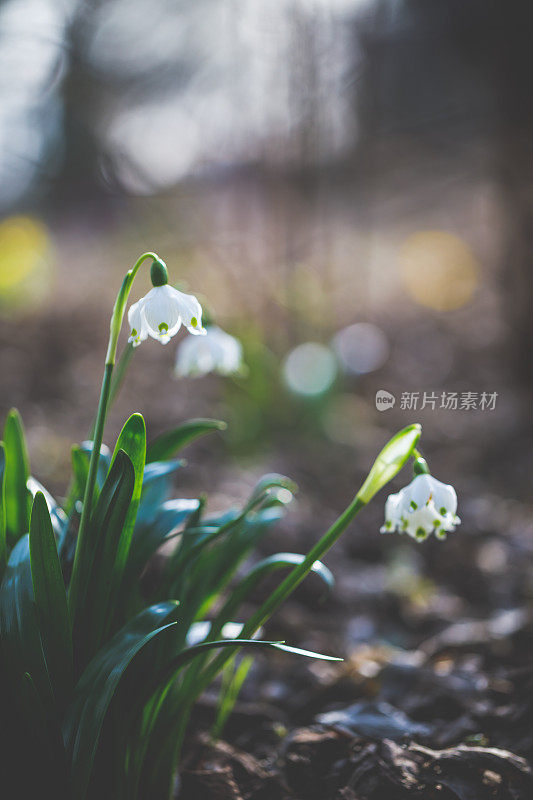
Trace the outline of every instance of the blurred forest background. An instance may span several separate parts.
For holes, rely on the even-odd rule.
[[[67,489],[71,443],[85,440],[96,409],[113,300],[125,272],[146,249],[159,252],[178,287],[198,295],[222,328],[242,339],[248,376],[175,380],[173,370],[177,340],[163,348],[151,340],[138,347],[103,437],[110,444],[132,410],[145,414],[149,438],[189,417],[210,416],[228,421],[228,431],[202,439],[187,450],[188,467],[179,471],[178,496],[209,494],[209,508],[219,510],[243,499],[263,472],[285,472],[301,486],[292,512],[261,545],[261,552],[306,551],[351,499],[371,462],[390,434],[415,420],[424,424],[423,447],[435,476],[457,487],[462,525],[445,543],[378,536],[384,504],[374,502],[326,558],[338,581],[328,601],[319,604],[319,587],[312,575],[272,622],[268,637],[347,657],[340,667],[258,659],[228,729],[228,740],[246,751],[241,772],[254,754],[277,766],[278,746],[285,748],[284,787],[294,779],[296,798],[419,797],[405,750],[393,751],[382,736],[414,735],[409,756],[427,766],[417,743],[439,748],[462,743],[439,780],[450,779],[467,759],[466,788],[449,797],[531,798],[531,770],[520,761],[529,789],[505,795],[521,755],[533,760],[531,654],[533,650],[532,364],[533,314],[533,84],[531,77],[533,6],[530,0],[0,0],[0,416],[17,405],[27,428],[33,475],[60,498]],[[350,706],[341,721],[366,740],[314,729],[280,746],[286,731],[321,720],[317,712],[377,697],[372,713]],[[504,756],[480,773],[479,743],[510,749]],[[212,761],[189,777],[201,787],[185,797],[210,796],[203,782],[212,775]],[[397,398],[394,407],[376,408],[376,393],[384,390]],[[361,778],[338,775],[355,754]],[[135,283],[132,301],[149,289],[147,273]],[[407,794],[394,794],[390,781],[404,774]],[[223,748],[216,757],[226,767],[236,753]],[[331,766],[330,794],[321,782]],[[200,732],[209,728],[197,709]]]
[[[57,494],[64,492],[71,442],[84,438],[95,409],[112,302],[124,273],[142,250],[155,249],[167,262],[173,279],[206,302],[220,325],[243,340],[249,371],[247,379],[173,379],[174,341],[163,349],[148,341],[138,351],[109,422],[108,442],[131,409],[144,412],[151,436],[188,416],[216,416],[229,421],[228,433],[192,448],[184,488],[193,494],[200,487],[224,498],[242,494],[264,468],[289,473],[301,483],[301,504],[321,505],[312,532],[350,497],[373,453],[394,429],[420,419],[435,473],[461,489],[461,516],[471,523],[499,496],[520,502],[529,499],[530,479],[533,210],[532,167],[533,106],[530,76],[532,4],[516,0],[45,0],[1,0],[0,11],[0,412],[19,406],[28,430],[34,473]],[[441,393],[497,393],[495,408],[441,408]],[[397,396],[393,409],[377,411],[374,394],[383,388]],[[418,409],[402,408],[402,393],[421,393]],[[439,399],[421,410],[424,391]],[[133,291],[138,297],[149,285],[143,277]]]

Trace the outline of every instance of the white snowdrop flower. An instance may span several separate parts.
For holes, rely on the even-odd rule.
[[[179,377],[199,377],[211,372],[216,372],[223,375],[237,374],[243,372],[243,360],[242,346],[238,339],[230,335],[214,324],[207,327],[207,328],[207,335],[201,339],[186,339],[181,342],[177,350],[175,368],[175,375]]]
[[[182,324],[194,335],[205,335],[206,332],[201,323],[202,310],[200,304],[195,296],[183,293],[167,284],[154,287],[142,298],[129,309],[128,315],[131,331],[129,340],[134,346],[138,346],[148,335],[164,344],[168,343],[173,336],[178,332]]]
[[[456,513],[457,509],[457,496],[454,488],[439,481],[428,474],[420,474],[415,477],[410,484],[399,492],[388,497],[385,508],[385,522],[381,529],[382,533],[393,532],[406,533],[418,540],[424,540],[433,530],[438,538],[445,538],[448,532],[453,532],[460,521]]]

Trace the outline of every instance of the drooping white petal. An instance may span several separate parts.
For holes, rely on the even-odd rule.
[[[406,494],[408,494],[410,507],[413,511],[424,506],[429,502],[432,496],[434,478],[427,474],[422,474],[416,476],[406,489]]]
[[[197,335],[205,335],[206,331],[202,326],[202,309],[200,304],[195,296],[183,293],[172,287],[168,286],[169,292],[177,306],[183,323],[192,334]]]
[[[148,334],[162,343],[166,344],[179,329],[181,324],[181,309],[174,296],[172,287],[167,284],[152,288],[141,301],[141,314],[145,322]]]
[[[145,322],[141,312],[142,301],[138,301],[132,305],[128,311],[128,320],[130,327],[130,335],[128,342],[133,344],[133,347],[137,347],[146,339],[148,335]]]
[[[400,519],[399,510],[400,512],[402,498],[400,493],[392,494],[387,498],[385,506],[385,522],[381,529],[381,533],[394,532],[400,523]]]
[[[457,506],[457,496],[453,486],[445,484],[433,478],[432,491],[432,496],[435,506],[442,515],[450,514],[455,517]]]

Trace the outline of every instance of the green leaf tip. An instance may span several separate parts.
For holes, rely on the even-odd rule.
[[[8,542],[12,545],[29,530],[30,500],[30,494],[27,488],[27,482],[30,475],[29,459],[22,420],[17,409],[12,408],[8,413],[6,418],[3,437],[5,449],[5,508]]]
[[[146,463],[168,459],[177,454],[180,450],[200,437],[212,432],[226,430],[227,424],[223,421],[206,418],[190,419],[179,426],[157,437],[147,448]]]

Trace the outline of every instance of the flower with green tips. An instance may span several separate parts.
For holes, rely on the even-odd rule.
[[[196,297],[179,291],[166,282],[166,268],[163,263],[154,261],[151,272],[153,287],[148,293],[137,302],[131,306],[128,312],[128,319],[130,326],[130,336],[128,341],[136,347],[149,336],[165,344],[178,332],[182,324],[194,335],[205,335],[206,331],[202,326],[202,308]]]
[[[409,485],[396,494],[391,494],[386,501],[385,514],[385,522],[381,529],[382,533],[394,532],[405,533],[420,541],[426,539],[433,530],[438,538],[445,538],[448,532],[453,532],[461,519],[456,515],[457,507],[457,496],[454,488],[439,481],[428,474],[424,473],[415,476]]]

